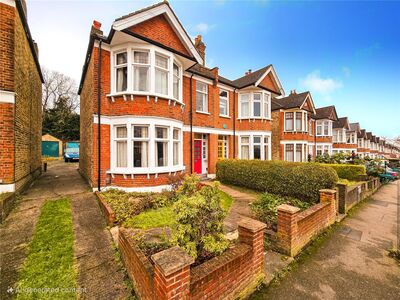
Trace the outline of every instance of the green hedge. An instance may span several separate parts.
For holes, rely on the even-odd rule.
[[[327,166],[333,168],[336,172],[339,178],[354,181],[359,181],[360,175],[366,175],[366,170],[365,166],[361,165],[340,164],[322,164],[320,165]]]
[[[307,202],[318,202],[320,189],[329,188],[333,188],[338,180],[338,176],[332,168],[314,163],[292,163],[281,161],[240,160],[222,160],[217,163],[217,179],[224,183],[231,184],[269,193],[294,197]]]

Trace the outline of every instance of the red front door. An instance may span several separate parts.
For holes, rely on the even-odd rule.
[[[202,140],[194,140],[194,172],[197,174],[202,174]]]

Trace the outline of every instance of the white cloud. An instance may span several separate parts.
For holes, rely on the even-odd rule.
[[[206,23],[200,23],[196,25],[195,28],[196,31],[204,34],[206,33],[215,27],[215,25],[211,25]]]
[[[301,86],[311,91],[312,92],[318,93],[326,96],[336,90],[342,87],[343,85],[341,81],[332,78],[326,77],[328,78],[322,78],[319,70],[314,70],[306,76],[306,77],[299,80]]]

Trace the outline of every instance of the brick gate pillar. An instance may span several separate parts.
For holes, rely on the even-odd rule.
[[[278,227],[278,247],[286,254],[291,256],[295,253],[296,240],[298,236],[297,219],[297,215],[300,210],[300,208],[292,206],[285,204],[281,204],[283,205],[278,206],[277,229]]]

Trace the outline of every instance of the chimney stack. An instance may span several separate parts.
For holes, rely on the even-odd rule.
[[[294,89],[295,90],[291,90],[290,94],[297,94],[296,90]]]
[[[246,72],[245,73],[246,76],[252,73],[252,70],[250,69]]]
[[[203,41],[202,42],[202,37],[203,36],[199,35],[195,38],[195,47],[199,53],[203,60],[203,66],[205,66],[205,51],[206,47]]]
[[[103,35],[103,31],[101,29],[101,25],[102,25],[99,21],[95,20],[94,19],[93,24],[91,30],[91,34]]]

